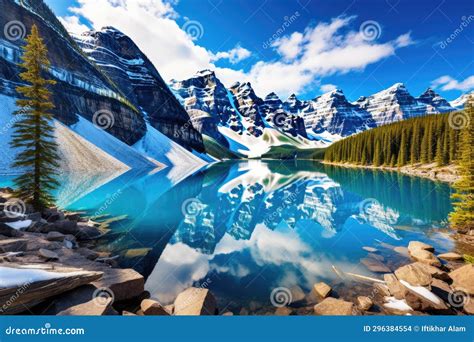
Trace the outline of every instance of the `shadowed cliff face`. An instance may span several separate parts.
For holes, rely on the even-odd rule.
[[[105,27],[98,31],[89,31],[75,38],[78,44],[92,61],[106,74],[134,106],[144,111],[146,119],[151,125],[176,142],[189,149],[194,149],[200,152],[204,151],[201,134],[195,129],[189,115],[172,93],[154,66],[129,37],[112,27]]]
[[[132,144],[139,140],[146,132],[145,118],[132,105],[128,104],[125,97],[106,76],[97,69],[83,54],[74,41],[68,34],[51,11],[40,1],[23,1],[25,8],[10,0],[0,0],[0,26],[4,27],[10,22],[18,22],[20,35],[15,39],[5,34],[5,30],[0,31],[0,92],[12,96],[16,96],[15,88],[21,81],[17,75],[22,71],[16,64],[20,62],[22,39],[31,29],[32,24],[36,24],[42,37],[48,49],[48,56],[51,62],[51,68],[45,76],[56,80],[57,84],[52,87],[54,95],[53,100],[56,106],[53,112],[56,118],[68,125],[77,122],[76,114],[80,114],[91,122],[96,111],[106,111],[111,113],[113,117],[113,124],[108,127],[107,131],[128,144]]]

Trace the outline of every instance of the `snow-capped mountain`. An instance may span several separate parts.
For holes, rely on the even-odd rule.
[[[341,90],[334,90],[318,97],[313,100],[306,101],[302,111],[306,127],[311,133],[320,134],[327,132],[341,136],[347,136],[376,126],[374,121],[370,113],[349,102]]]
[[[177,163],[191,170],[205,165],[204,147],[200,133],[189,123],[189,116],[179,103],[151,64],[130,39],[110,27],[99,33],[88,32],[83,40],[96,46],[88,45],[90,54],[96,56],[90,58],[70,35],[51,11],[41,0],[27,0],[21,1],[1,0],[0,23],[4,28],[12,20],[21,18],[22,27],[18,27],[20,34],[30,32],[32,24],[36,25],[47,46],[51,66],[47,77],[58,82],[52,87],[53,99],[56,108],[52,111],[55,117],[63,126],[58,123],[60,132],[67,132],[68,138],[78,134],[84,147],[84,156],[94,154],[85,152],[93,145],[104,154],[108,155],[130,168],[155,168],[159,165],[173,166]],[[12,113],[15,109],[16,87],[24,82],[19,78],[23,39],[12,39],[4,29],[0,34],[0,102],[8,129],[14,121]],[[8,158],[1,159],[0,168],[9,168],[13,152],[6,139],[0,139],[0,149]],[[74,150],[79,144],[77,138],[61,140],[65,151]],[[94,159],[85,158],[81,167],[89,166],[92,171]],[[160,142],[150,146],[146,143],[151,140]],[[165,134],[155,130],[155,126],[160,128]],[[102,60],[110,64],[100,66]],[[181,144],[171,140],[170,136]],[[87,50],[85,41],[83,47]]]
[[[449,101],[450,106],[456,109],[463,109],[469,97],[474,98],[474,92],[470,92],[462,95],[458,98],[450,102]]]
[[[220,142],[225,141],[224,146],[237,153],[252,158],[263,156],[274,148],[284,146],[294,149],[309,149],[323,146],[319,141],[308,139],[303,119],[300,115],[291,113],[284,109],[284,103],[273,93],[268,95],[264,100],[256,95],[250,83],[236,83],[227,90],[212,70],[204,70],[195,74],[192,78],[180,81],[171,80],[170,87],[193,119],[193,124],[202,134],[212,137]]]
[[[77,43],[87,55],[117,86],[127,97],[132,104],[143,111],[149,124],[176,142],[189,149],[193,149],[200,152],[204,151],[201,135],[189,123],[190,117],[167,86],[154,66],[129,37],[113,27],[105,27],[98,31],[87,31],[80,36],[74,37]]]
[[[361,97],[354,103],[357,107],[370,113],[377,126],[378,126],[426,114],[426,105],[416,100],[408,91],[403,83],[397,83],[389,88],[367,97]]]

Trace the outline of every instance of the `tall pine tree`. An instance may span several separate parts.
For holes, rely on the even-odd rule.
[[[52,125],[53,116],[49,111],[54,108],[48,87],[56,82],[44,78],[43,74],[50,65],[47,55],[47,49],[40,36],[37,27],[33,25],[30,33],[26,39],[26,44],[23,48],[22,62],[20,66],[25,70],[19,75],[26,85],[15,88],[21,96],[16,103],[19,109],[14,114],[22,116],[14,125],[15,130],[12,139],[11,145],[20,150],[13,165],[21,169],[23,173],[14,180],[17,186],[16,196],[28,203],[32,204],[36,210],[40,210],[52,204],[55,200],[49,192],[59,185],[55,178],[58,165],[57,145],[54,140],[54,129]]]
[[[464,118],[467,125],[462,129],[461,133],[459,151],[459,160],[458,165],[461,177],[459,181],[455,182],[454,187],[456,192],[452,195],[454,210],[450,215],[449,219],[453,228],[462,229],[474,229],[474,148],[474,98],[471,96],[464,111]]]

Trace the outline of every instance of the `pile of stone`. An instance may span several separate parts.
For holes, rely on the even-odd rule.
[[[53,208],[40,212],[35,212],[27,206],[22,207],[23,210],[13,213],[5,208],[11,198],[11,189],[2,188],[0,192],[0,314],[10,314],[25,313],[55,315],[90,315],[119,314],[114,308],[130,301],[140,301],[145,292],[143,276],[131,269],[122,269],[116,268],[115,258],[108,253],[97,252],[90,248],[95,240],[101,237],[106,231],[103,223],[98,223],[82,217],[79,213],[66,212]]]

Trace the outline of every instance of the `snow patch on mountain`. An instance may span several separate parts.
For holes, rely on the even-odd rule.
[[[72,125],[70,128],[84,138],[99,148],[115,158],[119,160],[131,168],[148,168],[153,169],[159,167],[163,167],[163,165],[148,159],[133,148],[103,130],[81,116],[78,114],[78,122]]]
[[[169,166],[181,166],[193,169],[198,169],[205,165],[206,162],[170,139],[153,127],[147,123],[147,131],[144,137],[132,146],[136,151],[153,159],[161,162]]]

